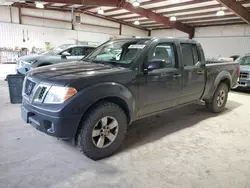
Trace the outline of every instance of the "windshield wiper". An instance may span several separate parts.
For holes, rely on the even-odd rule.
[[[99,60],[87,59],[82,60],[85,61],[89,61],[87,62],[98,63],[96,64],[100,63],[98,64],[104,64],[105,65],[106,64],[114,66],[118,64],[117,63],[116,61],[103,61]]]
[[[106,65],[117,66],[117,62],[115,61],[97,61],[97,63],[98,63]]]

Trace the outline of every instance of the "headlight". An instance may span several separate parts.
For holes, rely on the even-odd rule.
[[[60,104],[64,102],[65,101],[70,98],[77,93],[77,90],[74,88],[66,87],[52,86],[49,90],[44,100],[44,103],[51,104]]]
[[[18,67],[22,67],[25,66],[24,62],[23,61],[19,61],[18,63]]]
[[[23,67],[28,65],[28,66],[33,63],[33,61],[29,62],[25,61],[18,61],[18,64],[17,62],[18,67]]]
[[[30,65],[30,69],[36,68],[38,65],[37,63],[36,65],[37,61],[38,60],[32,60],[31,62],[30,60],[31,67]]]
[[[21,61],[22,65],[30,65],[30,62],[25,61]]]

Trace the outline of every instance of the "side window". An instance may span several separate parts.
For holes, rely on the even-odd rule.
[[[90,47],[86,47],[85,49],[86,53],[83,55],[87,55],[91,53],[95,48]]]
[[[85,54],[85,48],[81,47],[76,47],[72,48],[72,51],[71,56],[84,56]]]
[[[185,43],[181,44],[181,46],[184,62],[184,66],[194,66],[199,60],[199,56],[197,46],[194,44],[183,44]]]
[[[66,52],[70,54],[71,57],[72,55],[72,49],[74,48],[70,48],[64,51],[65,52]],[[62,53],[63,53],[63,52],[62,51]]]
[[[155,47],[152,54],[149,57],[149,62],[157,60],[163,61],[162,62],[161,68],[172,68],[176,67],[176,62],[174,48],[173,44],[169,43],[160,43],[155,46]]]

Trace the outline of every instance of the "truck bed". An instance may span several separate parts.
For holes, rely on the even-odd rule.
[[[207,59],[206,60],[206,64],[210,64],[221,63],[235,63],[232,58],[209,58]]]

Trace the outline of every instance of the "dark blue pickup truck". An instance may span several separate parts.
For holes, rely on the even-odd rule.
[[[100,46],[83,60],[52,65],[35,69],[27,73],[23,86],[23,102],[21,107],[22,117],[26,123],[47,134],[58,138],[67,139],[72,138],[80,148],[82,152],[92,159],[97,160],[111,155],[116,152],[125,138],[127,127],[134,121],[200,100],[205,101],[207,108],[216,113],[223,111],[227,101],[228,93],[232,87],[236,86],[239,73],[238,63],[232,62],[206,62],[201,45],[195,41],[190,40],[167,38],[128,38],[108,41]]]

